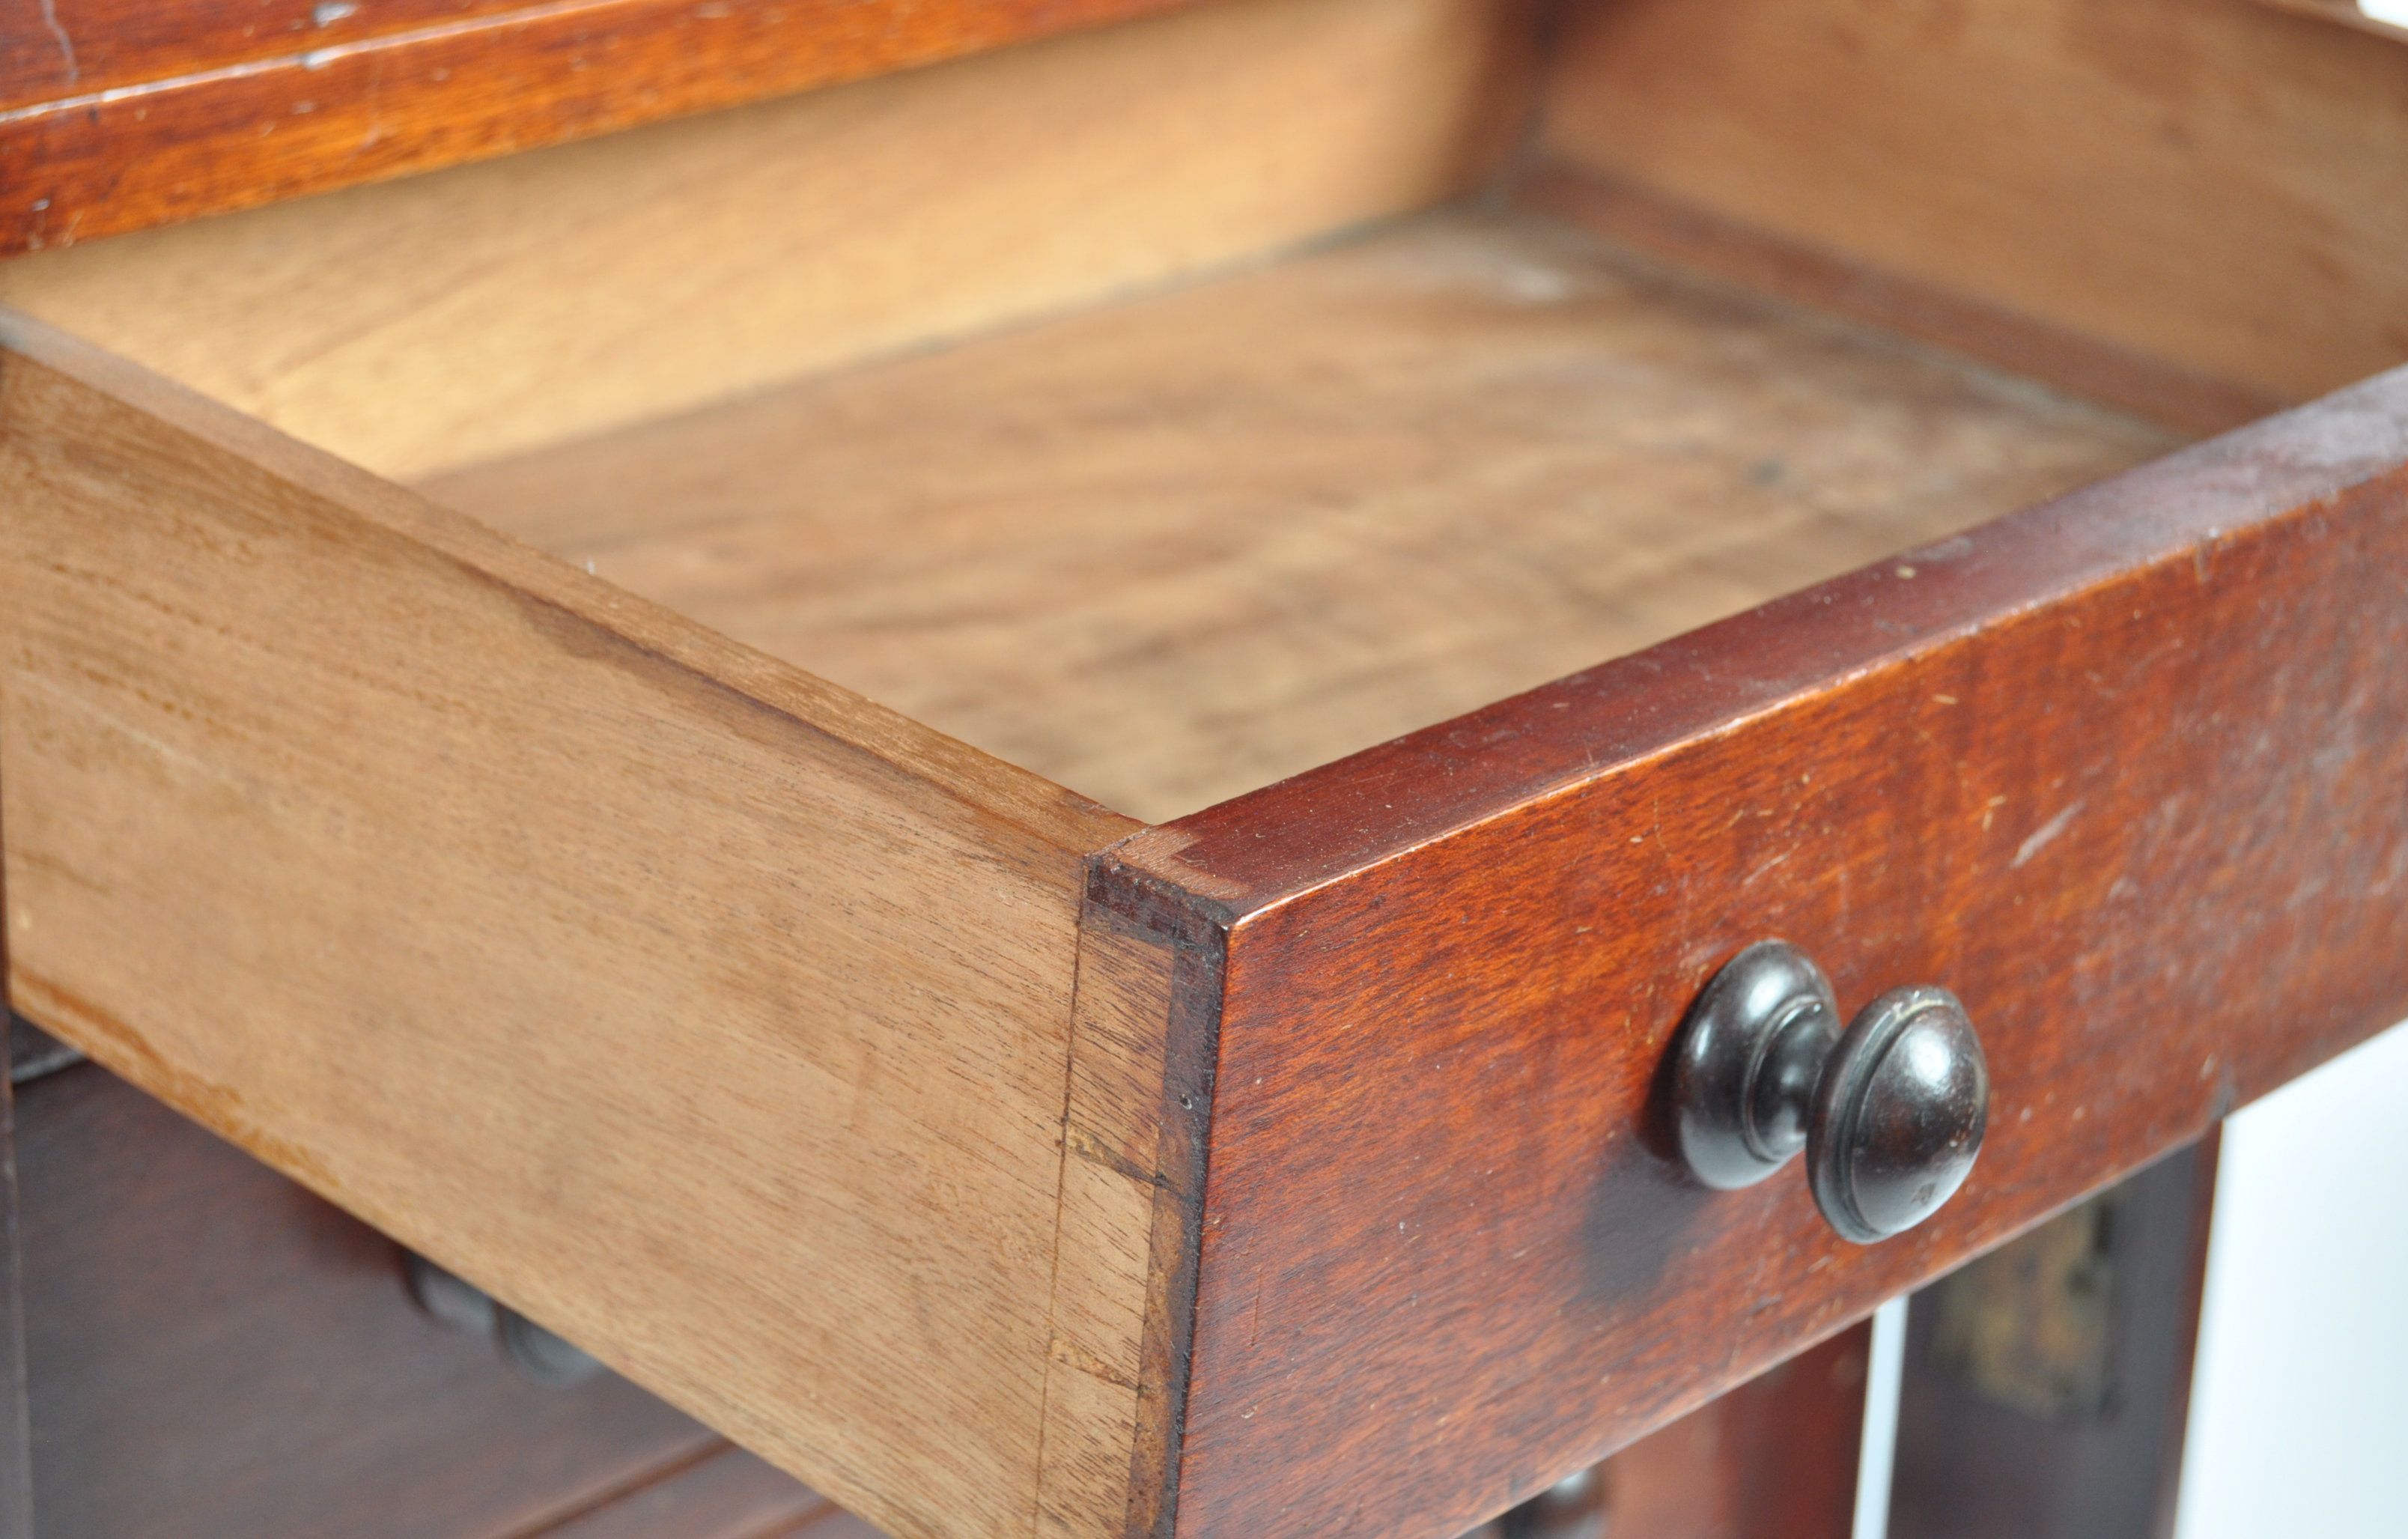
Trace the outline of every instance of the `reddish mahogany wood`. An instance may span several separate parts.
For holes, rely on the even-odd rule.
[[[299,0],[181,4],[174,0],[27,0],[0,22],[0,255],[61,244],[461,163],[924,64],[1193,2],[1186,0],[379,0],[349,7]]]
[[[12,7],[0,20],[0,111],[11,112],[58,100],[266,61],[315,48],[343,47],[441,24],[466,24],[526,8],[525,0],[382,0],[349,5],[310,0],[49,0],[49,4]]]
[[[1219,927],[1224,982],[1188,1029],[1218,1032],[1176,1507],[1177,1532],[1445,1539],[2014,1233],[2408,1012],[2408,373],[2396,373],[2061,499],[1134,838],[1100,874]],[[1818,956],[1851,1011],[1887,986],[1926,980],[1955,988],[1985,1034],[1995,1085],[1990,1140],[1971,1184],[1934,1221],[1881,1246],[1846,1245],[1820,1221],[1795,1169],[1743,1193],[1709,1193],[1684,1179],[1666,1141],[1656,1084],[1668,1042],[1698,987],[1738,948],[1784,935]]]
[[[1576,1532],[1603,1517],[1603,1533],[1650,1539],[1847,1539],[1853,1529],[1870,1331],[1869,1323],[1856,1326],[1758,1376],[1617,1453],[1598,1467],[1598,1515],[1577,1517],[1560,1526]],[[1481,1527],[1464,1539],[1512,1539],[1527,1526],[1539,1527],[1538,1539],[1556,1539],[1549,1524],[1527,1525],[1501,1519]]]
[[[97,1068],[80,1064],[17,1087],[36,1519],[44,1539],[109,1539],[135,1534],[245,1535],[264,1539],[449,1539],[526,1534],[646,1484],[724,1445],[710,1431],[611,1375],[570,1390],[534,1386],[507,1370],[491,1342],[437,1326],[408,1301],[394,1244]],[[650,1532],[672,1539],[682,1531],[666,1522]]]
[[[1613,1532],[1660,1539],[1848,1539],[1855,1513],[1870,1327],[1861,1323],[1755,1378],[1605,1460]]]

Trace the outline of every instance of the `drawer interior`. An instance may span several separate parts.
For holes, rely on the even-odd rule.
[[[2118,470],[2169,448],[2173,434],[1856,324],[1682,274],[1538,214],[1460,208],[1391,223],[1263,266],[444,474],[423,483],[430,495],[726,633],[1134,815],[1159,823]]]
[[[2028,27],[1988,0],[1956,31],[1922,31],[1881,7],[1573,4],[1550,35],[1514,0],[1227,0],[996,54],[449,171],[23,258],[0,269],[0,297],[905,714],[1150,822],[1183,813],[2136,464],[2179,441],[2356,378],[2398,354],[2400,200],[2374,196],[2400,145],[2360,133],[2360,155],[2325,154],[2343,122],[2388,122],[2408,53],[2238,1],[2150,7],[2110,38],[2049,7]],[[2168,49],[2222,79],[2245,58],[2273,118],[2124,65]],[[2266,231],[2321,231],[2313,251]]]

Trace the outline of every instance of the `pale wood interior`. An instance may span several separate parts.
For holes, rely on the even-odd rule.
[[[1109,1170],[1065,1183],[1067,1085],[1147,1083],[1147,1034],[1096,1002],[1072,1025],[1086,860],[1136,825],[37,324],[0,315],[0,764],[9,1003],[138,1086],[540,1321],[904,1539],[1046,1535],[1119,1535],[1143,1424],[1138,1399],[1152,1184]],[[1147,1146],[1152,1103],[1093,1094],[1071,1098],[1082,1132],[1098,1147]]]
[[[1518,124],[1534,37],[1524,0],[1224,0],[1212,5],[915,71],[445,171],[22,257],[0,265],[0,300],[378,473],[406,479],[748,393],[796,375],[1146,288],[1455,195],[1489,174]]]
[[[2408,360],[2408,50],[2396,40],[2249,0],[1567,0],[1545,71],[1540,153],[1767,237],[2170,367],[2261,412],[2311,398]]]
[[[1166,820],[2123,468],[2173,446],[2173,435],[1860,326],[1678,274],[1533,215],[1466,209],[1419,218],[1259,270],[789,385],[749,399],[435,478],[429,494],[741,640],[1144,820]]]
[[[1749,250],[1716,263],[1698,239],[1652,242],[1742,279],[1837,304],[1895,285],[1978,320],[1923,331],[2086,388],[2126,364],[2191,393],[2190,424],[2249,414],[2383,367],[2408,350],[2408,202],[2389,194],[2408,159],[2408,52],[2245,0],[2142,0],[2112,21],[2069,0],[1913,7],[1570,0],[1542,66],[1525,0],[1232,0],[1151,21],[543,152],[31,257],[0,266],[0,297],[380,473],[407,481],[662,601],[1028,768],[1151,820],[1173,816],[2147,457],[2174,439],[1879,335],[1673,275],[1538,223],[1460,217],[1352,238],[1531,164],[1571,168],[1655,216],[1591,221],[1631,240],[1689,209]],[[1799,259],[1828,259],[1814,284],[1783,280]],[[1916,328],[1897,302],[1866,311]]]

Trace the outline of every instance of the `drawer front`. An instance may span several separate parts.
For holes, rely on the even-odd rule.
[[[669,1473],[720,1446],[718,1437],[614,1375],[571,1388],[538,1387],[506,1369],[491,1341],[444,1329],[409,1302],[397,1245],[93,1065],[48,1075],[18,1088],[17,1152],[36,1532],[54,1539],[219,1534],[271,1539],[504,1539],[527,1533]],[[800,1516],[820,1503],[788,1481],[785,1510]],[[710,1531],[662,1524],[657,1539]]]
[[[1173,1058],[1199,1057],[1213,1092],[1197,1161],[1177,1179],[1197,1251],[1176,1527],[1195,1535],[1305,1532],[1441,1539],[2200,1132],[2213,1119],[2408,1013],[2408,373],[2398,373],[2062,499],[1140,836],[1097,867],[1096,911],[1192,955],[1175,994]],[[1960,995],[1985,1043],[1992,1086],[1987,1144],[1960,1195],[1923,1226],[1878,1245],[1844,1244],[1818,1215],[1798,1164],[1749,1190],[1711,1192],[1684,1173],[1665,1103],[1668,1045],[1706,980],[1744,945],[1784,936],[1821,961],[1848,1013],[1896,985],[1936,983]]]

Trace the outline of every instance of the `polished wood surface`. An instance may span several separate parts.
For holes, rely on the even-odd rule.
[[[38,1533],[46,1539],[114,1539],[166,1533],[252,1535],[262,1539],[443,1539],[533,1535],[724,1446],[716,1435],[616,1377],[568,1389],[534,1386],[507,1370],[491,1341],[447,1330],[408,1301],[396,1245],[98,1068],[86,1064],[22,1086],[18,1151]],[[711,1539],[708,1529],[661,1523],[647,1539]],[[797,1515],[825,1505],[790,1482],[783,1510]]]
[[[1082,858],[1137,825],[21,320],[0,362],[0,516],[9,995],[16,1008],[114,1070],[904,1538],[1023,1532],[1041,1480],[1054,1289],[1096,1259],[1055,1243]],[[1137,1440],[1131,1418],[1094,1435]]]
[[[2082,0],[1572,0],[1565,8],[1546,89],[1544,151],[1613,180],[1862,268],[2165,365],[2233,399],[2296,403],[2408,359],[2408,49],[2247,0],[2133,0],[2105,7]]]
[[[2188,1139],[2220,1116],[2408,1013],[2408,683],[2396,663],[2408,650],[2408,373],[2404,372],[1129,840],[1098,873],[1226,933],[1224,983],[1194,1029],[1217,1043],[1208,1187],[1194,1218],[1201,1255],[1177,1520],[1183,1534],[1306,1531],[1442,1539]],[[1896,985],[1934,981],[1960,995],[1986,1043],[1994,1092],[1987,1145],[1968,1187],[1924,1227],[1870,1248],[1840,1243],[1789,1173],[1741,1193],[1711,1193],[1684,1180],[1660,1119],[1664,1048],[1704,980],[1742,945],[1770,934],[1795,940],[1824,964],[1846,1010]]]
[[[1519,0],[1224,0],[1178,13],[824,92],[419,178],[0,263],[0,299],[378,473],[409,479],[755,392],[796,377],[1158,285],[1458,194],[1484,175],[1522,119],[1530,33]]]
[[[147,0],[44,0],[12,7],[0,24],[0,160],[10,194],[0,207],[0,253],[57,245],[507,153],[969,53],[1178,5],[1182,0],[787,0],[778,5],[649,0],[379,0],[372,4]]]
[[[427,482],[429,494],[702,622],[1143,819],[1169,819],[2135,464],[2173,445],[2173,437],[1860,328],[1677,275],[1542,219],[1454,211],[1263,268]]]

